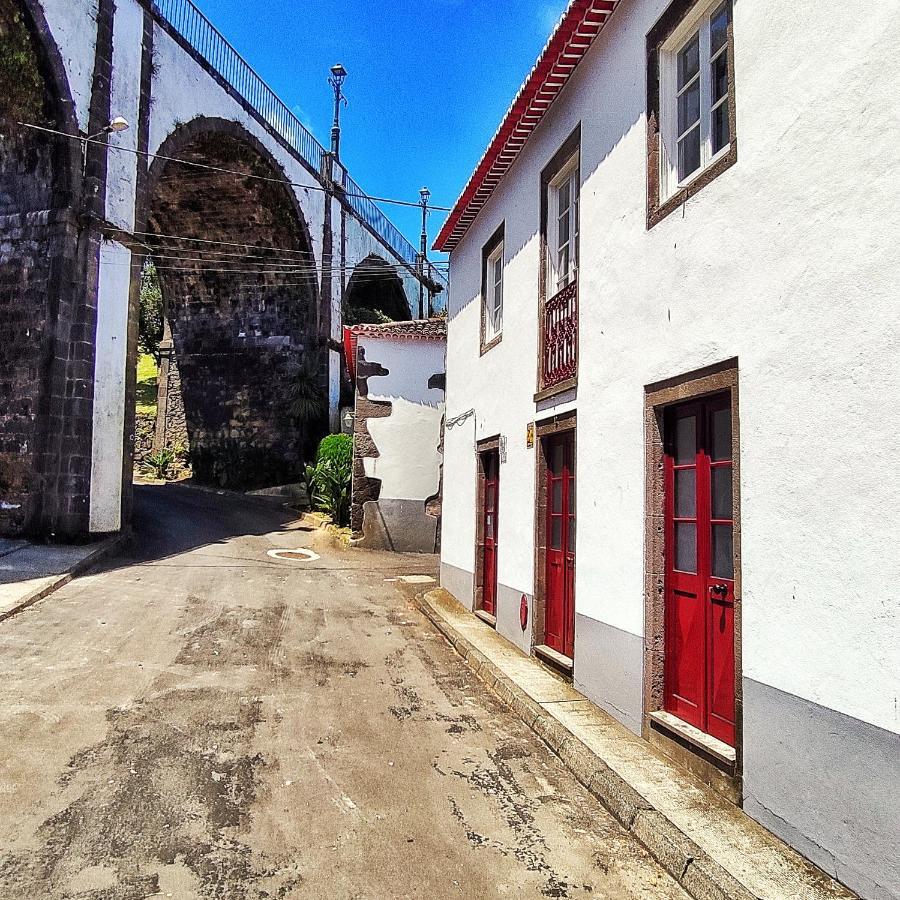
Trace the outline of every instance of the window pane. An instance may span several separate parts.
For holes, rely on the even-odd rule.
[[[729,407],[713,411],[711,415],[711,445],[709,449],[711,457],[714,461],[732,460],[732,435],[731,412]]]
[[[570,221],[568,213],[567,211],[566,214],[558,219],[558,242],[557,246],[560,247],[568,243],[570,234]]]
[[[552,485],[551,496],[551,512],[554,514],[562,514],[563,485],[561,480],[555,480]]]
[[[676,518],[696,518],[696,469],[675,470],[675,496],[674,500],[675,514]]]
[[[558,187],[558,214],[561,219],[567,211],[570,204],[570,197],[571,199],[570,189],[571,181],[567,180]]]
[[[725,3],[711,18],[710,35],[710,45],[711,43],[710,55],[713,56],[727,42],[727,29],[729,18],[729,4]]]
[[[692,523],[675,523],[675,569],[682,572],[695,573],[697,569],[697,538],[696,525]]]
[[[678,76],[678,88],[679,90],[687,84],[696,76],[699,71],[700,65],[700,55],[699,32],[678,54],[677,60]]]
[[[677,465],[691,464],[695,463],[697,450],[696,443],[696,416],[686,416],[677,419],[675,423],[675,461]]]
[[[559,441],[555,441],[551,444],[550,459],[550,469],[553,475],[561,475],[565,460],[564,445]]]
[[[727,100],[713,111],[712,116],[711,130],[712,134],[712,150],[714,154],[717,153],[730,143],[730,126],[728,114],[729,110],[729,105]]]
[[[678,142],[678,174],[679,180],[684,180],[700,167],[700,157],[701,139],[699,124],[695,129]]]
[[[489,540],[494,540],[494,516],[491,512],[486,515],[485,528],[485,538]]]
[[[570,269],[570,246],[567,244],[560,249],[559,253],[557,269],[558,283],[557,288],[567,283]]]
[[[550,548],[556,550],[562,550],[562,517],[554,517],[551,521],[551,525]]]
[[[734,579],[733,550],[733,529],[731,525],[712,525],[712,572],[713,576],[730,580]]]
[[[570,516],[569,521],[568,546],[568,551],[572,554],[575,550],[575,518]]]
[[[682,135],[693,125],[697,123],[700,117],[700,84],[699,79],[679,96],[678,101],[678,135]]]
[[[713,468],[711,474],[712,479],[711,492],[711,514],[713,519],[732,519],[733,508],[732,471],[731,466]]]
[[[723,52],[711,65],[711,76],[712,106],[728,93],[728,52]]]

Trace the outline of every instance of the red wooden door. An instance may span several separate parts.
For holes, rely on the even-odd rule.
[[[547,465],[546,486],[546,576],[545,599],[545,642],[547,646],[571,659],[574,655],[574,596],[576,491],[575,484],[575,447],[574,432],[569,432],[545,439],[544,448]]]
[[[497,580],[497,547],[499,484],[499,451],[493,450],[482,453],[482,461],[484,481],[483,508],[483,584],[481,609],[492,616],[496,616]]]
[[[665,617],[666,627],[665,708],[679,718],[734,747],[735,740],[734,585],[732,460],[732,430],[730,396],[726,394],[677,406],[666,416],[665,491],[666,601]]]

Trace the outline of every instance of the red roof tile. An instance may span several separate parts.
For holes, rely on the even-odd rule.
[[[618,4],[619,0],[572,0],[528,77],[513,102],[488,148],[448,217],[434,245],[438,251],[448,252],[454,249],[486,203],[502,178],[518,157],[528,138],[539,124]]]

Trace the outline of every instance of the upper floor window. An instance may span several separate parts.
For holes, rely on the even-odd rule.
[[[504,245],[502,241],[492,252],[487,259],[487,277],[485,297],[485,343],[489,343],[502,334],[503,307],[503,265]]]
[[[481,327],[481,352],[484,353],[501,339],[503,324],[504,243],[504,225],[501,225],[483,248],[482,257],[482,304]]]
[[[648,80],[648,121],[650,129],[650,156],[649,225],[654,223],[736,161],[733,63],[732,0],[717,0],[711,5],[704,3],[692,5],[681,0],[675,1],[648,37],[651,76],[656,69],[656,77]]]
[[[547,237],[548,259],[548,296],[554,295],[575,280],[578,266],[579,198],[579,155],[577,151],[553,178],[548,185],[548,210]]]

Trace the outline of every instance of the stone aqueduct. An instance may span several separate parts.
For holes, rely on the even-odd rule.
[[[208,477],[229,458],[242,460],[236,481],[275,484],[295,474],[310,427],[284,411],[288,382],[304,370],[326,396],[333,424],[337,416],[342,368],[340,333],[342,304],[352,292],[368,292],[400,314],[417,310],[420,282],[433,292],[443,289],[436,271],[417,269],[414,250],[356,185],[187,0],[0,0],[0,535],[38,535],[71,538],[119,530],[130,515],[139,284],[144,260],[151,253],[158,270],[179,365],[195,466]],[[118,115],[132,127],[89,141]]]

